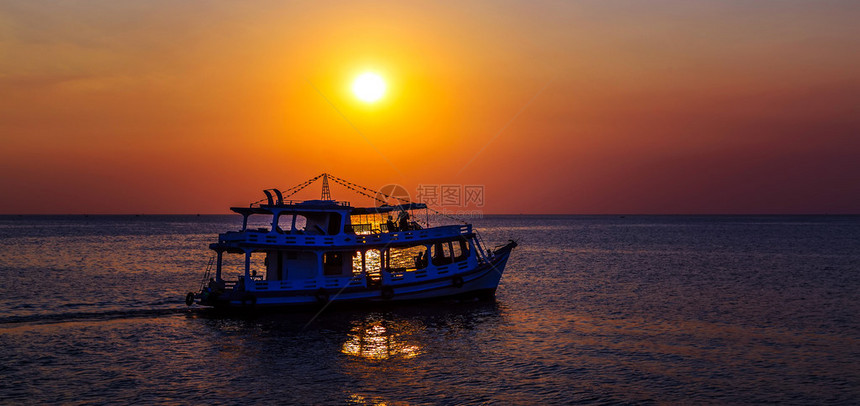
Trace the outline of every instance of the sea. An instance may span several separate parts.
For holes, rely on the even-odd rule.
[[[342,308],[228,316],[184,303],[185,293],[198,289],[212,252],[207,249],[219,232],[239,229],[241,216],[0,216],[0,404],[263,404],[382,405],[545,404],[860,404],[860,216],[488,216],[473,220],[487,246],[518,240],[493,301],[435,302],[388,307]]]

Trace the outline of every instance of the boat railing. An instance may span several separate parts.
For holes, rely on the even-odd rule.
[[[284,200],[275,204],[269,204],[264,198],[264,201],[252,203],[249,207],[256,208],[264,206],[275,207],[285,207],[294,206],[303,207],[314,206],[316,202],[304,200]],[[316,205],[325,206],[336,206],[351,207],[350,202],[345,201],[325,200],[327,201],[322,201]]]
[[[402,270],[404,269],[391,270],[388,272],[383,272],[383,284],[389,285],[395,285],[407,283],[421,282],[441,278],[449,277],[473,268],[477,265],[475,257],[468,257],[467,259],[453,262],[443,265],[431,265],[426,268],[418,269],[412,269]]]
[[[322,288],[327,289],[338,289],[346,287],[366,287],[366,278],[362,275],[355,275],[351,276],[328,276],[321,278],[314,278],[295,280],[281,280],[267,281],[263,280],[255,281],[248,285],[252,291],[287,290],[314,290]]]
[[[440,238],[448,238],[460,235],[467,236],[472,233],[471,225],[452,225],[424,229],[364,235],[348,234],[328,235],[285,233],[273,232],[269,230],[254,230],[236,231],[224,233],[219,236],[219,244],[243,243],[266,245],[291,246],[327,246],[372,245],[414,241],[430,240]]]

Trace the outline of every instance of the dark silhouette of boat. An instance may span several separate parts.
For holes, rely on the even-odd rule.
[[[427,206],[422,203],[385,204],[374,207],[353,207],[347,202],[331,200],[328,186],[329,178],[362,194],[370,190],[328,174],[323,174],[284,192],[276,189],[265,190],[266,199],[245,207],[234,207],[230,209],[243,216],[242,229],[223,233],[209,246],[215,253],[207,268],[200,291],[187,293],[186,304],[239,309],[293,306],[322,305],[333,303],[381,303],[444,298],[493,298],[511,252],[518,244],[513,240],[491,251],[485,248],[478,234],[470,224],[430,226]],[[323,177],[323,199],[300,201],[285,200],[285,192],[294,193]],[[423,226],[415,213],[423,210],[427,220]],[[227,269],[225,259],[232,259],[237,266]],[[265,224],[251,219],[265,218]],[[251,227],[252,222],[266,227]]]

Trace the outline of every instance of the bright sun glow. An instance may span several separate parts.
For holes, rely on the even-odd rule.
[[[386,85],[382,77],[374,73],[364,73],[356,78],[352,85],[352,89],[355,95],[361,100],[367,102],[374,102],[380,99],[384,94],[386,89]]]

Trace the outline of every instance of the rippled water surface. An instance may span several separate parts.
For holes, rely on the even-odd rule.
[[[775,402],[801,404],[855,403],[860,396],[860,217],[707,216],[493,216],[475,222],[490,245],[519,239],[493,303],[437,303],[388,308],[343,309],[325,312],[226,317],[183,305],[184,293],[196,288],[210,254],[206,247],[218,232],[237,228],[241,219],[227,216],[93,216],[87,217],[0,216],[0,403],[178,403],[449,404],[490,403],[507,404],[648,402],[719,403]]]

